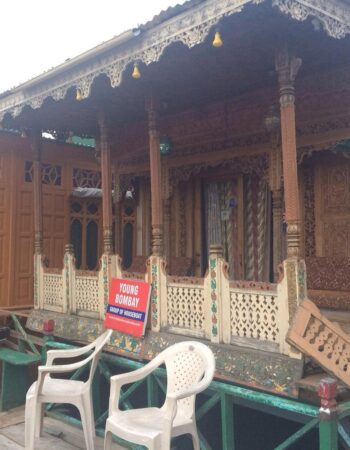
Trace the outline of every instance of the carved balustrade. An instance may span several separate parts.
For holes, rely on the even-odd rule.
[[[162,257],[154,256],[149,258],[144,272],[128,272],[122,269],[120,257],[116,255],[102,255],[99,272],[76,270],[72,249],[68,245],[64,258],[64,266],[62,270],[45,268],[39,254],[35,256],[35,265],[34,294],[36,308],[103,319],[108,297],[109,284],[112,277],[145,280],[151,284],[150,317],[149,323],[152,331],[164,331],[206,339],[217,343],[234,344],[283,354],[300,359],[300,353],[289,346],[285,339],[291,321],[300,303],[306,296],[305,267],[304,261],[296,259],[285,260],[281,268],[281,279],[277,284],[242,281],[230,281],[228,275],[228,265],[222,256],[219,248],[211,247],[207,274],[204,278],[171,276],[167,274],[165,261]]]

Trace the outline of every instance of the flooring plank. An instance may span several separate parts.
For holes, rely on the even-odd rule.
[[[24,406],[21,406],[5,412],[0,413],[0,429],[10,426],[22,423],[24,422]]]
[[[1,434],[0,435],[0,446],[1,450],[23,450],[23,447],[18,444],[5,436]]]

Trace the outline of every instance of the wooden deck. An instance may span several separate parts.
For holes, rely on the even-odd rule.
[[[46,450],[52,448],[56,450],[85,450],[84,438],[82,430],[54,419],[46,417],[44,420],[44,432],[42,437],[36,441],[35,450]],[[0,413],[0,450],[24,450],[24,407],[20,407],[7,412]],[[95,450],[103,450],[103,439],[98,437],[95,440]],[[125,450],[125,448],[114,443],[113,450]]]

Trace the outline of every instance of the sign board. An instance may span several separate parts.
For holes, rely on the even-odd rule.
[[[144,336],[147,319],[151,288],[150,284],[146,282],[126,279],[113,278],[111,284],[109,294],[109,301],[106,312],[105,321],[105,327],[113,329],[117,331],[139,337]]]

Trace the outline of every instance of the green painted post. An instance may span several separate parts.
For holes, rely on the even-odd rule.
[[[333,378],[325,378],[320,381],[320,384],[318,390],[318,394],[321,400],[321,406],[319,412],[320,421],[319,428],[319,432],[320,450],[338,450],[338,423],[336,403],[337,383]]]
[[[233,401],[232,397],[226,394],[221,394],[221,411],[222,433],[222,446],[223,450],[235,450],[234,437],[234,428],[233,405]]]

